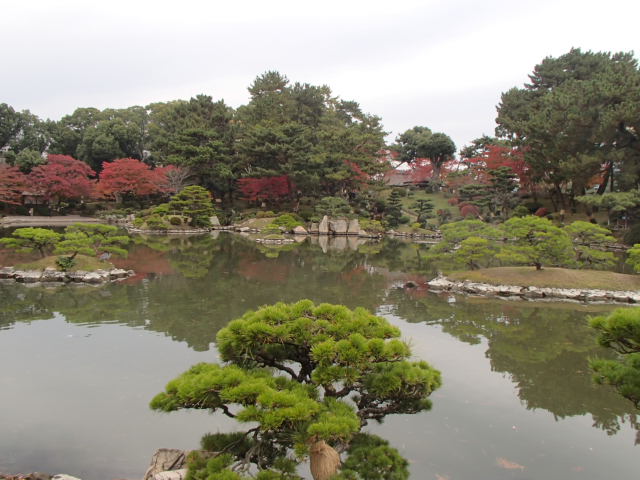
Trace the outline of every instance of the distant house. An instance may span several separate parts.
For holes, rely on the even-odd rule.
[[[383,184],[393,187],[404,187],[413,185],[415,183],[412,178],[412,170],[405,170],[391,169],[384,173],[383,178]]]

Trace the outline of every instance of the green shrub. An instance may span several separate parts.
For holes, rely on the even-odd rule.
[[[183,224],[181,217],[177,216],[173,216],[169,217],[169,223],[174,226],[179,226]]]
[[[277,215],[272,211],[258,211],[256,214],[256,218],[267,218],[274,217]]]
[[[302,225],[302,222],[294,217],[292,214],[284,214],[277,217],[272,223],[277,226],[281,226],[285,228],[286,231],[290,231],[297,226]]]
[[[326,215],[332,217],[346,216],[352,213],[351,207],[345,199],[340,197],[324,197],[316,204],[315,208],[317,215]]]
[[[163,203],[152,208],[150,213],[163,216],[169,214],[170,212],[169,204],[167,203]]]
[[[377,234],[380,233],[384,233],[385,229],[381,222],[377,220],[365,219],[360,219],[359,222],[361,229],[362,229],[369,233],[373,233]]]
[[[399,223],[402,224],[408,224],[410,221],[410,217],[404,215],[399,218]]]
[[[312,221],[311,218],[314,217],[315,213],[312,207],[305,206],[300,208],[298,214],[304,221]]]
[[[527,216],[531,214],[531,212],[525,205],[519,204],[513,211],[511,216],[514,217],[523,217]]]
[[[154,230],[167,230],[168,226],[164,219],[157,215],[152,215],[145,218],[145,222],[149,229]]]
[[[634,245],[640,243],[640,223],[635,223],[637,224],[632,225],[630,229],[625,233],[624,238],[624,242],[629,245]]]
[[[74,257],[72,256],[59,256],[56,260],[56,264],[59,268],[60,270],[65,272],[71,269],[75,265],[76,261]]]

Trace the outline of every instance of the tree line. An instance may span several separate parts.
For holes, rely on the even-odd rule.
[[[450,204],[459,206],[461,216],[509,218],[526,195],[530,200],[521,213],[533,213],[544,204],[556,211],[606,209],[609,220],[624,219],[626,224],[635,219],[640,202],[640,71],[634,54],[572,50],[562,56],[544,58],[533,70],[528,83],[503,93],[497,111],[495,136],[479,136],[459,151],[448,134],[417,125],[398,135],[393,144],[387,145],[380,117],[363,112],[358,103],[337,98],[329,87],[289,81],[285,76],[272,70],[258,76],[249,87],[250,102],[235,109],[206,95],[121,109],[80,108],[56,121],[42,120],[28,111],[17,112],[7,104],[0,104],[0,148],[7,163],[26,174],[46,163],[43,153],[73,157],[98,174],[116,160],[129,157],[153,168],[176,167],[171,180],[176,187],[189,183],[201,185],[228,203],[239,197],[252,202],[273,202],[310,198],[335,197],[372,204],[363,192],[397,161],[409,166],[408,182],[435,191],[445,190],[451,197]],[[9,177],[6,169],[0,177]]]
[[[0,146],[8,163],[27,173],[47,162],[43,153],[65,155],[81,161],[98,174],[115,159],[128,158],[138,160],[152,167],[175,166],[188,173],[191,182],[205,187],[217,196],[230,198],[238,189],[238,180],[243,178],[246,191],[257,190],[257,194],[290,195],[300,191],[310,196],[330,196],[356,189],[359,183],[385,169],[379,153],[384,146],[384,131],[378,117],[364,113],[356,102],[343,100],[333,95],[329,87],[290,82],[284,75],[271,71],[258,76],[249,88],[250,102],[235,109],[204,94],[190,99],[153,103],[145,107],[137,106],[121,109],[80,108],[56,121],[42,120],[28,111],[17,112],[7,104],[0,104]]]

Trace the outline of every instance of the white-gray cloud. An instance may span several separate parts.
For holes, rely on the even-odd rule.
[[[398,0],[394,2],[369,0],[281,1],[158,1],[114,0],[109,2],[12,0],[1,2],[0,41],[2,48],[0,71],[0,101],[45,117],[58,118],[80,106],[119,107],[183,98],[205,93],[236,107],[248,100],[246,89],[256,75],[274,68],[295,81],[329,85],[336,95],[360,102],[364,109],[381,117],[390,137],[417,124],[450,134],[459,147],[480,135],[493,133],[496,104],[502,91],[525,82],[532,67],[546,56],[563,54],[573,46],[594,50],[628,51],[640,48],[635,22],[640,14],[640,2],[613,0],[606,3],[591,0],[483,1]]]

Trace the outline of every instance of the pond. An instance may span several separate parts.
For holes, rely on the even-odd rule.
[[[591,356],[609,354],[595,344],[595,336],[586,324],[586,316],[610,312],[613,307],[492,300],[434,295],[425,287],[429,269],[418,256],[423,246],[395,241],[364,243],[352,238],[320,243],[316,240],[279,248],[264,247],[238,235],[222,234],[217,237],[139,237],[128,258],[118,265],[135,269],[138,275],[123,282],[98,288],[77,286],[49,288],[0,283],[0,472],[63,472],[88,480],[140,478],[156,448],[196,449],[203,433],[228,430],[236,426],[223,417],[200,411],[161,414],[148,409],[149,400],[171,379],[198,361],[217,361],[214,337],[220,328],[249,309],[279,301],[292,302],[302,298],[368,308],[399,326],[416,354],[442,371],[444,386],[432,395],[433,410],[419,415],[391,416],[368,429],[390,441],[410,462],[412,478],[435,480],[493,479],[569,479],[636,478],[640,463],[636,444],[638,424],[632,405],[607,387],[592,384],[587,359]]]

